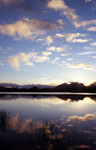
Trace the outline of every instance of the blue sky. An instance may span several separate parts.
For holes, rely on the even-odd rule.
[[[57,85],[66,82],[81,82],[87,85],[91,83],[96,81],[96,0],[0,0],[0,82],[3,83],[7,82],[7,83],[30,84],[52,84]]]

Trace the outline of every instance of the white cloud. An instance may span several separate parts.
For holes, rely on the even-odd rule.
[[[54,9],[56,11],[60,10],[61,11],[63,15],[65,15],[68,20],[77,28],[81,27],[85,27],[89,25],[96,24],[96,19],[90,20],[80,21],[80,19],[76,13],[75,9],[71,8],[65,4],[66,3],[62,0],[51,0],[47,3],[47,7],[51,9]],[[92,0],[85,0],[85,2],[89,2]]]
[[[60,57],[56,57],[55,60],[58,60],[59,58]]]
[[[31,65],[29,64],[34,65],[30,63],[32,62],[29,63],[29,61],[32,57],[32,53],[27,54],[22,52],[23,53],[19,53],[18,55],[8,57],[7,62],[8,60],[9,64],[17,70],[20,70],[20,63],[25,63],[27,66],[28,64]]]
[[[18,55],[13,56],[9,56],[7,60],[10,65],[14,68],[19,71],[20,70],[20,66],[22,63],[29,66],[33,66],[33,62],[44,62],[48,60],[49,60],[48,54],[49,55],[48,53],[44,53],[44,52],[40,54],[41,53],[32,52],[27,54],[22,52],[23,53],[19,53]]]
[[[30,19],[26,18],[22,20],[20,20],[10,24],[6,24],[0,25],[0,33],[6,35],[8,35],[14,37],[15,40],[26,39],[33,40],[40,35],[42,35],[46,34],[46,31],[51,30],[62,28],[63,27],[59,25],[54,23],[53,24],[45,21],[44,20],[34,19],[28,20]]]
[[[70,20],[73,19],[74,20],[78,19],[78,16],[76,14],[75,9],[73,9],[67,6],[63,0],[52,0],[48,2],[47,5],[48,8],[53,9],[56,11],[61,10],[64,15]]]
[[[87,52],[78,53],[78,55],[88,55],[96,53],[96,52],[90,51],[85,51]]]
[[[50,59],[49,58],[49,57],[45,55],[39,55],[35,54],[34,56],[33,54],[33,61],[36,62],[44,62]]]
[[[54,42],[54,36],[48,36],[42,39],[37,39],[37,42],[44,42],[43,45],[47,45],[45,44],[49,45]]]
[[[63,38],[64,36],[64,34],[57,33],[54,37],[55,38]]]
[[[52,54],[52,52],[44,51],[43,50],[42,55],[43,55],[47,56]]]
[[[93,66],[87,64],[79,63],[67,64],[69,63],[65,64],[70,68],[82,68],[88,70],[92,70],[93,68]]]
[[[91,27],[86,30],[92,31],[96,31],[96,27]]]
[[[57,11],[58,10],[63,10],[65,8],[65,4],[63,0],[52,0],[47,3],[47,7],[53,9]]]
[[[85,39],[81,38],[78,37],[86,37],[87,35],[86,34],[76,33],[62,33],[64,34],[57,33],[56,35],[52,36],[51,35],[46,37],[43,39],[38,39],[37,42],[40,42],[38,41],[43,42],[41,41],[45,42],[43,44],[51,45],[49,44],[54,43],[54,40],[58,38],[63,38],[68,42],[77,43],[75,42],[79,43],[83,43],[88,42],[88,39],[83,38]]]
[[[91,57],[96,59],[96,56],[93,56]]]
[[[64,23],[62,19],[60,19],[57,21],[60,25],[64,25]]]
[[[52,51],[58,52],[62,52],[67,50],[67,47],[59,47],[51,46],[53,47],[48,47],[47,50]]]
[[[93,20],[89,20],[85,21],[87,20],[83,21],[74,21],[72,22],[76,28],[83,27],[87,27],[85,26],[96,24],[96,20],[94,18]]]
[[[45,38],[44,39],[45,44],[49,45],[54,42],[54,37],[52,36],[48,36]]]
[[[91,48],[87,46],[86,46],[84,47],[83,48],[83,49],[87,49],[87,50]]]
[[[70,61],[74,60],[71,58],[66,59],[69,61]]]
[[[66,51],[66,48],[61,47],[57,47],[56,50],[58,52]]]
[[[47,50],[51,51],[55,51],[56,49],[56,47],[54,46],[50,47],[47,47]]]
[[[67,53],[63,54],[59,54],[62,56],[70,56],[72,54],[70,53]]]
[[[25,65],[32,66],[33,66],[33,62],[27,61],[25,64]]]
[[[65,36],[66,41],[69,42],[76,43],[76,42],[80,43],[84,43],[89,41],[86,39],[82,39],[77,37],[85,37],[86,35],[87,34],[74,33],[76,34],[72,33],[66,33]]]
[[[84,121],[93,120],[95,118],[95,114],[86,114],[86,115],[82,117],[83,116],[76,116],[78,115],[68,117],[67,121]]]
[[[96,46],[96,42],[92,43],[91,42],[91,46]]]
[[[56,57],[52,62],[52,64],[57,64],[57,60],[61,59],[58,57]]]
[[[49,45],[54,42],[54,39],[59,38],[61,38],[65,36],[62,34],[58,34],[60,33],[56,34],[55,36],[48,36],[44,38],[44,40],[45,44]]]
[[[46,45],[44,44],[50,45],[50,44],[55,42],[53,41],[57,38],[63,38],[65,36],[63,34],[57,33],[57,34],[53,36],[51,35],[48,36],[42,39],[38,39],[37,42],[40,42],[38,41],[43,42],[45,42],[42,44]]]

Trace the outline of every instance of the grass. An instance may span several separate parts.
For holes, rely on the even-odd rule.
[[[6,131],[9,126],[10,112],[9,113],[5,110],[4,109],[0,111],[0,128],[3,130],[1,131]]]

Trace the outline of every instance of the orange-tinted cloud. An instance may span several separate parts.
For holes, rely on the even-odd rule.
[[[84,116],[76,116],[78,115],[68,117],[67,121],[86,121],[95,119],[96,115],[95,117],[95,114],[87,114]]]

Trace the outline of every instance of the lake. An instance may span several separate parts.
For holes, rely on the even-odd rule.
[[[3,150],[3,149],[12,150],[43,150],[73,150],[82,149],[95,150],[96,144],[96,95],[95,93],[89,94],[91,93],[81,93],[83,94],[77,93],[0,93],[0,148]]]

